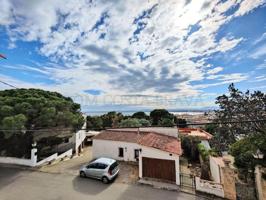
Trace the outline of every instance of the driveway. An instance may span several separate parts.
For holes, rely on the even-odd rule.
[[[155,189],[148,186],[131,185],[118,183],[114,183],[105,185],[99,181],[95,180],[82,178],[68,174],[56,174],[44,173],[36,171],[28,171],[19,169],[0,167],[0,199],[3,200],[69,200],[77,199],[82,200],[125,200],[136,200],[134,199],[143,200],[186,200],[205,199],[184,193]]]
[[[75,175],[75,176],[79,175],[79,170],[82,165],[84,165],[89,162],[92,158],[92,147],[90,146],[85,148],[84,147],[83,153],[82,151],[81,155],[65,161],[62,161],[48,165],[42,166],[39,170],[39,171],[49,173],[62,174]],[[132,184],[136,183],[138,179],[138,166],[135,164],[123,162],[119,162],[119,164],[120,170],[119,175],[116,179],[115,182],[121,183]]]
[[[77,175],[79,174],[79,170],[82,165],[84,165],[89,162],[92,158],[92,147],[90,146],[84,148],[82,153],[80,155],[68,160],[64,161],[57,162],[50,165],[45,165],[40,168],[39,171],[43,172],[52,173],[60,173],[64,174]]]

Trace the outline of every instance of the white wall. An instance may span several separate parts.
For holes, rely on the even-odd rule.
[[[134,143],[122,142],[118,141],[104,140],[97,139],[93,139],[92,153],[92,157],[94,158],[101,157],[109,157],[117,160],[128,161],[136,161],[134,153],[135,148],[136,149],[140,149],[140,147],[138,144]],[[119,150],[118,150],[120,147],[124,149],[124,157],[120,157],[118,156]]]
[[[198,177],[196,177],[196,190],[199,191],[210,194],[213,194],[220,197],[224,197],[224,193],[223,186],[221,184],[209,181],[203,180]]]
[[[53,154],[50,156],[38,162],[37,162],[35,166],[39,166],[52,161],[54,160],[58,160],[66,157],[71,157],[73,153],[73,150],[71,149],[59,155],[58,154],[58,153]]]
[[[210,162],[210,169],[213,180],[217,183],[221,183],[221,173],[219,165],[215,162],[214,158],[210,156],[209,160]]]
[[[31,159],[27,159],[11,157],[0,157],[0,163],[9,164],[11,164],[20,165],[33,167],[42,165],[51,161],[61,159],[65,157],[71,157],[72,155],[73,150],[71,149],[59,155],[58,154],[58,153],[53,154],[50,156],[38,162],[37,161],[37,157],[36,152],[37,154],[37,149],[35,148],[34,147],[31,151]]]
[[[31,159],[27,159],[11,157],[0,157],[0,163],[8,164],[12,164],[19,165],[28,166],[32,167],[36,165],[37,160],[37,156],[36,155],[37,149],[33,148],[31,151]]]
[[[0,163],[9,164],[13,164],[27,166],[33,166],[33,164],[31,160],[30,159],[26,159],[11,157],[0,157]]]
[[[180,175],[179,160],[179,156],[174,154],[173,153],[171,157],[170,154],[172,153],[168,153],[164,151],[163,151],[153,148],[142,146],[141,148],[142,150],[140,154],[139,163],[139,177],[141,178],[143,177],[142,170],[142,157],[146,157],[153,158],[169,160],[175,160],[176,176],[176,184],[179,185],[180,185]]]
[[[75,151],[77,154],[78,150],[79,147],[85,139],[86,137],[86,131],[84,130],[79,130],[78,132],[74,133],[71,139],[71,143],[72,141],[75,145]]]

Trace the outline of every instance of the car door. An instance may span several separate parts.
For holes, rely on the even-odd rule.
[[[85,171],[86,175],[86,176],[91,177],[95,177],[96,172],[97,168],[97,163],[92,163],[87,166]]]
[[[105,168],[108,166],[102,163],[97,163],[94,171],[94,177],[101,179],[104,174]]]
[[[86,175],[88,172],[88,176],[96,178],[102,178],[104,171],[104,170],[102,165],[104,164],[98,163],[93,163],[89,165],[88,168]]]

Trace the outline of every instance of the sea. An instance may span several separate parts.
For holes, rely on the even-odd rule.
[[[175,115],[186,115],[184,114],[191,115],[200,115],[206,113],[204,112],[208,112],[211,110],[193,110],[183,111],[185,110],[180,111],[172,110],[174,111],[169,110],[169,112]],[[99,116],[107,113],[111,111],[89,111],[84,113],[87,115],[94,116]],[[136,112],[140,112],[138,111],[115,111],[118,112],[122,113],[125,116],[130,116]],[[150,111],[144,111],[148,116],[150,113]]]

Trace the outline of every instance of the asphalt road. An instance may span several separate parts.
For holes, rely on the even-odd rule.
[[[55,174],[24,170],[15,168],[0,167],[0,200],[84,200],[124,200],[150,200],[189,200],[200,199],[185,193],[155,189],[149,186],[137,185],[132,185],[117,183],[112,183],[107,185],[103,184],[99,181],[85,178],[81,178],[77,176],[66,174]]]

